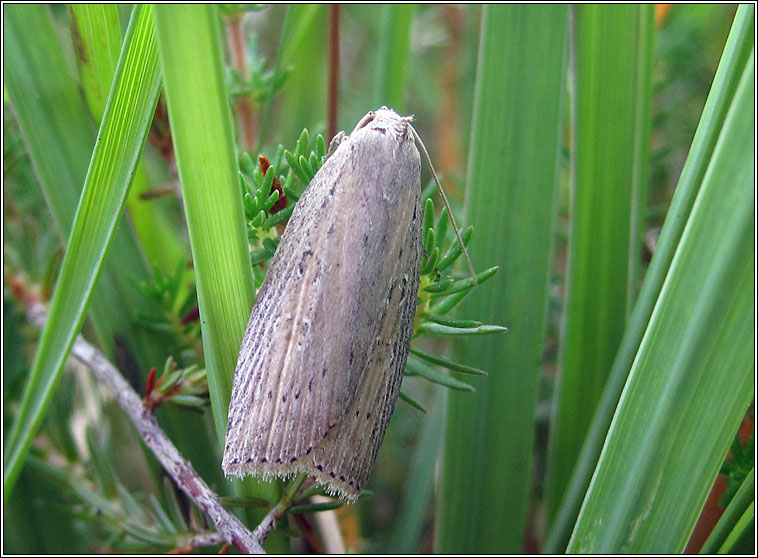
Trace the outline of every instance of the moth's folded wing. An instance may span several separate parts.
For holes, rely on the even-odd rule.
[[[301,461],[316,451],[331,429],[336,429],[352,408],[359,387],[365,382],[369,359],[378,343],[383,343],[381,315],[387,311],[389,287],[397,273],[401,273],[410,254],[403,255],[412,218],[420,219],[418,154],[411,142],[404,146],[404,155],[415,156],[415,165],[384,164],[366,167],[367,157],[392,162],[398,144],[377,133],[378,143],[347,141],[329,158],[302,196],[289,223],[254,307],[237,366],[227,433],[224,468],[227,473],[270,472],[278,475],[307,468]]]
[[[400,254],[387,294],[387,304],[381,319],[376,342],[370,350],[361,382],[342,422],[335,428],[329,431],[323,443],[314,451],[313,456],[317,479],[325,483],[342,498],[352,500],[358,497],[367,480],[394,408],[406,364],[413,326],[418,288],[418,273],[420,261],[421,235],[421,207],[419,203]]]
[[[329,182],[329,160],[303,195],[290,220],[265,280],[258,293],[243,340],[237,364],[230,406],[223,467],[226,473],[243,475],[255,472],[282,474],[298,468],[297,459],[308,454],[316,438],[322,439],[330,423],[325,411],[331,407],[321,400],[332,396],[317,389],[313,371],[305,356],[314,352],[312,333],[315,313],[319,311],[327,284],[323,279],[329,264],[324,245],[329,230],[333,227],[336,217]],[[308,439],[301,434],[307,429],[315,439]]]
[[[302,226],[297,235],[311,237],[315,242],[303,243],[293,257],[313,251],[296,269],[299,297],[290,305],[298,310],[285,329],[292,332],[288,345],[288,354],[282,367],[286,381],[281,381],[279,412],[268,439],[268,447],[281,447],[280,454],[272,457],[292,464],[292,468],[302,469],[298,461],[315,452],[330,431],[336,429],[350,413],[358,392],[367,380],[368,362],[376,348],[386,341],[380,333],[385,313],[397,313],[396,301],[389,299],[390,288],[401,275],[415,281],[419,270],[407,267],[420,247],[420,164],[417,150],[411,140],[399,145],[394,138],[376,132],[360,141],[347,141],[325,164],[312,187],[315,197],[305,205],[307,226]],[[385,163],[370,164],[366,161],[381,161]],[[409,248],[410,238],[416,239]]]

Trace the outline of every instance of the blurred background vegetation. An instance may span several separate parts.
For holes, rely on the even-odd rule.
[[[402,383],[405,392],[427,409],[425,414],[399,400],[367,488],[372,495],[336,510],[347,550],[386,553],[443,552],[528,553],[565,550],[576,512],[566,533],[553,532],[560,503],[572,469],[612,362],[606,362],[593,386],[576,386],[578,394],[598,390],[577,433],[563,414],[570,396],[559,394],[558,371],[567,367],[566,329],[572,320],[565,300],[576,220],[572,220],[572,173],[579,172],[571,142],[581,145],[582,102],[602,104],[602,93],[584,98],[569,52],[610,65],[596,74],[631,91],[637,141],[617,146],[626,156],[610,163],[639,173],[631,187],[627,245],[610,245],[625,267],[622,281],[631,292],[615,323],[598,329],[620,333],[608,341],[612,361],[654,251],[735,18],[736,5],[675,5],[635,8],[608,16],[565,6],[490,8],[471,5],[339,6],[338,129],[349,131],[364,113],[383,104],[413,116],[462,225],[474,225],[471,253],[477,271],[499,264],[502,271],[461,306],[460,316],[510,327],[509,333],[468,341],[424,340],[418,348],[488,370],[488,376],[470,381],[476,392],[453,392],[411,376]],[[205,519],[164,476],[123,415],[84,368],[71,361],[61,377],[13,491],[4,497],[4,551],[8,553],[159,552],[181,547],[189,534],[204,529]],[[113,241],[100,282],[112,280],[126,306],[113,308],[136,334],[100,346],[142,394],[148,369],[191,375],[205,366],[192,257],[164,99],[160,100],[119,230],[133,233],[145,262],[136,270]],[[227,66],[225,77],[238,150],[276,160],[279,144],[293,151],[303,129],[327,135],[329,5],[227,6],[218,7]],[[3,175],[4,292],[3,376],[4,432],[7,441],[34,359],[39,333],[24,317],[24,298],[50,299],[66,245],[67,231],[40,184],[43,164],[30,152],[28,131],[22,133],[17,99],[4,86]],[[161,424],[207,482],[224,496],[232,495],[220,473],[217,432],[201,377],[176,405],[163,405],[157,412]],[[16,23],[45,24],[78,90],[92,91],[82,66],[79,34],[72,32],[73,11],[63,5],[13,7]],[[731,379],[724,392],[738,391],[715,453],[731,445],[755,386],[744,374]],[[752,425],[750,421],[730,465],[725,466],[721,489],[733,493],[752,472]],[[291,543],[273,540],[271,550],[321,550],[311,514],[290,519],[290,531],[306,533]],[[651,538],[608,546],[574,546],[574,550],[682,552],[681,540]],[[132,8],[119,4],[110,47],[118,49]],[[618,59],[611,44],[589,39],[590,20],[619,37]],[[105,104],[88,99],[90,148]],[[690,531],[704,501],[698,496],[681,519]],[[84,337],[101,342],[103,327],[91,318],[83,326]],[[556,431],[572,442],[566,459],[550,438]],[[614,60],[634,60],[627,75],[614,75]],[[755,551],[750,536],[729,549]],[[753,377],[752,357],[734,365]],[[62,130],[80,126],[54,114]],[[713,458],[701,476],[713,484]],[[535,276],[519,275],[526,264],[534,268]],[[716,520],[704,520],[705,539]],[[196,142],[206,141],[203,129],[195,129]],[[628,42],[618,30],[635,29]],[[614,144],[614,137],[601,136],[598,143]],[[522,83],[539,83],[540,87],[517,89]],[[604,335],[588,332],[590,344]]]

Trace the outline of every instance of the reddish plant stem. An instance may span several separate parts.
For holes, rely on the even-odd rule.
[[[227,33],[230,51],[231,64],[243,81],[247,82],[249,78],[243,22],[243,16],[240,14],[228,20],[227,27]],[[244,150],[250,152],[255,148],[257,133],[252,103],[249,95],[242,95],[237,97],[235,104],[235,112],[239,115],[242,140]]]

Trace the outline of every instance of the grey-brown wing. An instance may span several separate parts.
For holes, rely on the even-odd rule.
[[[329,419],[326,415],[328,408],[321,401],[332,397],[324,391],[325,375],[313,374],[315,366],[305,371],[305,352],[312,352],[315,315],[321,306],[322,297],[327,296],[325,275],[330,267],[333,256],[325,247],[329,231],[337,228],[337,212],[335,206],[339,193],[331,184],[336,184],[340,177],[339,168],[327,161],[301,198],[282,237],[266,278],[258,293],[242,343],[236,368],[228,418],[224,465],[225,472],[244,475],[255,472],[285,472],[291,463],[307,451],[307,439],[296,440],[297,433],[308,426],[325,433]]]
[[[403,248],[398,255],[398,262],[387,296],[376,341],[370,353],[362,382],[341,423],[329,431],[324,441],[314,452],[313,459],[317,479],[329,485],[332,490],[344,499],[353,500],[358,497],[368,478],[394,408],[405,368],[413,329],[418,289],[422,225],[422,209],[419,197]]]

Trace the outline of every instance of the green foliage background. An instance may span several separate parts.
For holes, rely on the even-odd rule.
[[[456,316],[509,327],[508,333],[467,339],[423,338],[415,348],[488,371],[487,377],[445,375],[448,387],[473,386],[475,392],[446,389],[420,378],[440,371],[411,374],[404,381],[405,400],[427,408],[425,414],[399,401],[367,488],[374,494],[337,512],[348,549],[373,552],[513,553],[545,551],[671,553],[683,550],[730,445],[733,457],[724,467],[734,498],[707,548],[753,552],[752,441],[735,442],[735,433],[754,397],[754,9],[724,5],[624,6],[343,6],[340,11],[339,128],[349,130],[367,111],[385,104],[414,117],[462,225],[475,227],[470,250],[477,271],[499,265],[500,271],[460,303]],[[279,145],[293,150],[305,127],[313,138],[326,129],[328,6],[208,7],[165,6],[131,12],[128,6],[5,5],[4,9],[3,256],[4,552],[14,553],[162,551],[183,546],[202,520],[165,477],[116,407],[79,365],[62,365],[73,336],[80,331],[103,350],[142,393],[149,368],[165,369],[168,379],[206,369],[209,396],[201,389],[157,410],[161,424],[207,482],[224,496],[276,498],[279,486],[253,482],[227,484],[220,472],[219,443],[236,352],[261,270],[250,273],[244,233],[263,261],[275,249],[240,194],[237,174],[243,138],[255,138],[245,148],[293,170]],[[41,335],[26,323],[21,293],[51,300],[51,327]],[[248,75],[233,72],[229,38],[244,31]],[[291,542],[280,530],[266,542],[268,551],[307,550],[300,538]],[[236,507],[252,527],[261,513]],[[170,196],[143,195],[169,186]],[[200,325],[188,318],[199,304]]]

